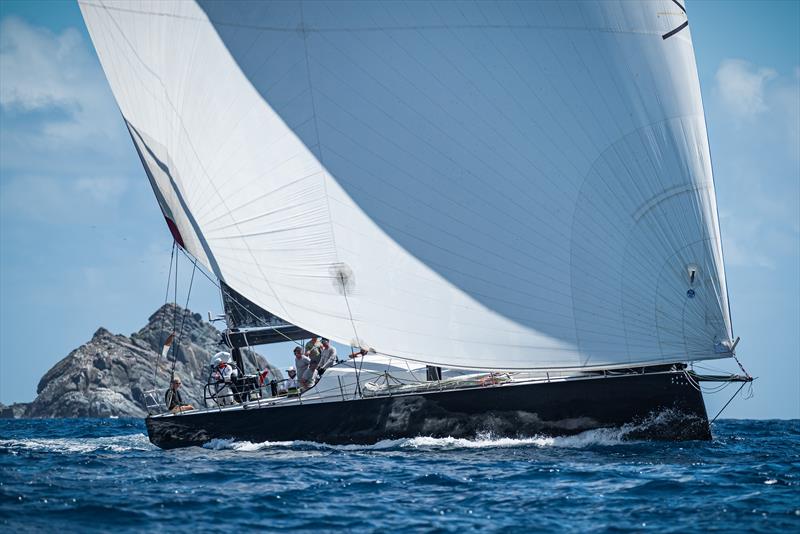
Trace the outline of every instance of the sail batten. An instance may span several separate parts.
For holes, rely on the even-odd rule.
[[[80,6],[104,69],[165,214],[194,256],[247,301],[311,332],[401,358],[452,367],[519,369],[591,369],[725,357],[732,335],[710,155],[689,27],[662,38],[688,19],[670,0],[629,1],[416,3],[378,2],[80,1]]]

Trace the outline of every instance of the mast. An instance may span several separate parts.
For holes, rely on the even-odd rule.
[[[239,369],[244,369],[242,349],[260,345],[270,344],[303,339],[312,337],[314,334],[289,323],[257,305],[220,280],[219,286],[225,313],[226,329],[223,334],[224,341],[231,350],[231,354]]]

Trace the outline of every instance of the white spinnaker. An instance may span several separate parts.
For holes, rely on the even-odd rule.
[[[727,357],[721,346],[732,338],[711,166],[699,86],[689,28],[667,35],[687,20],[677,2],[533,2],[477,3],[213,2],[80,0],[81,9],[104,69],[167,216],[172,218],[188,250],[230,285],[262,307],[295,324],[342,342],[371,346],[378,352],[442,365],[505,369],[595,367]]]

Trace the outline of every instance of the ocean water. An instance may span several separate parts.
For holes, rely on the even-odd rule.
[[[205,446],[164,452],[149,444],[142,420],[68,420],[0,420],[0,528],[4,531],[114,532],[157,530],[173,532],[226,531],[442,531],[523,529],[541,531],[636,531],[681,532],[705,530],[733,531],[800,532],[800,421],[720,421],[714,425],[712,442],[661,443],[625,441],[622,430],[595,431],[568,438],[531,437],[527,439],[482,437],[475,440],[420,438],[381,442],[371,446],[334,446],[305,442],[260,443],[216,441]]]

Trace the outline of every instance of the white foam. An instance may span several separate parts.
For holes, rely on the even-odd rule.
[[[11,440],[0,440],[0,449],[7,449],[13,451],[26,450],[59,453],[90,453],[98,451],[123,452],[138,450],[143,451],[155,449],[145,434],[100,437],[96,438],[60,438],[46,439],[42,438]]]
[[[249,441],[237,441],[230,439],[216,439],[204,444],[205,448],[213,450],[230,450],[242,452],[252,452],[273,449],[305,449],[351,451],[378,451],[412,449],[419,450],[448,450],[471,449],[512,448],[530,447],[581,448],[592,446],[610,446],[622,444],[626,431],[622,429],[600,429],[587,431],[573,436],[558,437],[538,436],[520,438],[496,437],[489,434],[480,435],[472,439],[448,437],[439,438],[427,436],[402,439],[383,440],[371,445],[356,444],[336,445],[306,441],[283,441],[254,443]]]
[[[248,441],[238,441],[231,439],[214,439],[203,445],[204,448],[214,450],[231,450],[245,452],[251,452],[270,449],[322,449],[350,451],[391,449],[399,447],[408,440],[399,439],[397,440],[384,440],[375,444],[371,445],[350,444],[344,445],[332,445],[324,443],[298,440],[296,441],[268,441],[256,443]]]
[[[287,448],[301,442],[288,441],[268,442],[270,441],[255,443],[248,441],[238,441],[231,439],[214,439],[202,445],[204,448],[212,450],[232,450],[246,452],[250,452],[273,448]]]
[[[599,445],[617,445],[623,442],[624,431],[617,429],[600,429],[587,431],[573,436],[556,437],[542,436],[537,436],[522,438],[495,437],[491,435],[484,435],[471,439],[456,438],[448,437],[444,438],[418,437],[407,440],[403,447],[440,449],[505,448],[530,447],[581,448]]]

